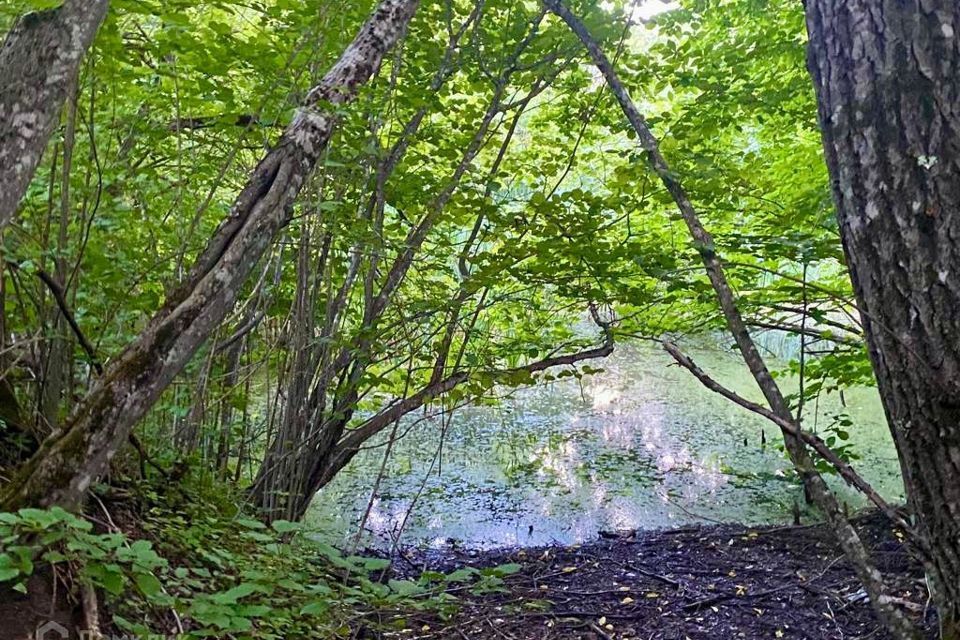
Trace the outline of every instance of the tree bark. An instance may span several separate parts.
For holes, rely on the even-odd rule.
[[[418,0],[383,0],[333,67],[312,91],[276,145],[264,156],[236,200],[227,219],[218,228],[181,287],[172,295],[143,331],[112,364],[70,418],[69,425],[46,440],[38,451],[0,493],[0,504],[9,511],[27,505],[76,507],[88,488],[103,473],[133,427],[221,322],[234,304],[241,287],[282,226],[291,219],[295,199],[329,140],[337,117],[326,105],[342,105],[354,99],[360,87],[372,77],[416,10]]]
[[[808,0],[805,8],[810,39],[808,61],[817,94],[820,123],[844,249],[863,321],[870,355],[892,435],[896,443],[910,508],[929,547],[924,559],[945,640],[960,639],[960,312],[960,92],[960,3],[950,0],[907,0],[881,3],[864,0]]]
[[[107,12],[109,0],[68,0],[58,8],[41,12],[27,14],[18,19],[0,49],[0,167],[0,229],[4,228],[12,219],[40,161],[48,140],[56,125],[70,87],[76,82],[82,60]]]

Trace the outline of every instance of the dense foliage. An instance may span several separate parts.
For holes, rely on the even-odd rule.
[[[173,609],[192,622],[195,635],[257,631],[257,637],[293,637],[320,619],[334,633],[347,633],[349,612],[417,601],[429,584],[377,584],[364,574],[382,566],[287,537],[313,497],[370,437],[383,439],[409,411],[445,412],[545,378],[587,374],[609,341],[724,333],[723,317],[670,195],[643,163],[633,133],[571,32],[536,1],[424,1],[405,36],[353,105],[337,109],[339,127],[284,229],[258,264],[237,305],[138,426],[131,446],[112,462],[113,477],[152,482],[184,477],[254,505],[242,519],[204,496],[150,489],[139,496],[138,541],[110,529],[91,533],[89,522],[62,511],[23,510],[0,518],[0,579],[23,585],[35,562],[70,565],[77,579],[115,596],[136,585],[136,594],[114,612],[118,627],[141,632],[150,611]],[[0,409],[3,464],[12,470],[73,413],[103,367],[133,339],[187,274],[264,151],[275,143],[307,93],[342,52],[374,6],[370,1],[115,0],[15,222],[1,233],[4,269],[0,276]],[[804,63],[806,40],[801,3],[778,0],[687,0],[653,19],[637,24],[631,7],[587,0],[570,4],[612,58],[712,233],[747,321],[802,380],[791,401],[798,414],[820,394],[873,381],[852,299],[823,161],[813,91]],[[30,0],[0,8],[0,26],[8,27],[17,14],[60,4]],[[830,432],[840,454],[848,436],[842,416]],[[356,575],[346,582],[327,579],[335,567]]]

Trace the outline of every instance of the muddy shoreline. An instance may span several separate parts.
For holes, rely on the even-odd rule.
[[[503,578],[502,591],[479,595],[462,588],[451,589],[460,600],[460,610],[449,620],[426,614],[416,617],[415,637],[512,640],[583,639],[703,640],[770,638],[852,640],[885,638],[856,578],[824,526],[755,527],[713,525],[645,532],[579,545],[474,552],[454,549],[426,552],[409,551],[395,570],[409,578],[424,570],[450,571],[463,567],[492,567],[509,563],[521,565],[517,572]],[[923,571],[882,516],[871,514],[855,519],[857,527],[903,608],[935,638],[936,615],[928,603]]]

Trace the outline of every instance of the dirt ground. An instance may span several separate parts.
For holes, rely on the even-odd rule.
[[[420,638],[531,640],[568,638],[665,640],[778,639],[880,640],[885,637],[860,586],[828,532],[822,526],[749,528],[740,526],[706,526],[628,535],[577,546],[528,549],[474,554],[458,551],[415,557],[413,562],[425,568],[449,571],[461,566],[487,567],[518,562],[523,569],[505,578],[505,591],[479,596],[462,589],[455,594],[462,599],[461,611],[450,621],[426,618],[412,636]],[[857,525],[900,604],[934,638],[935,614],[928,604],[922,570],[883,519],[873,516],[858,519]]]

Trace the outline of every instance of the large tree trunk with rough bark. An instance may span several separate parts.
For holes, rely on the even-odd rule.
[[[960,2],[941,0],[881,2],[862,0],[807,0],[806,13],[810,39],[809,64],[817,90],[820,120],[843,242],[885,411],[898,451],[910,508],[929,546],[924,559],[945,640],[960,639],[960,38]]]
[[[419,0],[383,0],[349,46],[320,83],[309,92],[305,102],[276,145],[261,160],[231,209],[184,281],[138,336],[112,364],[73,414],[67,426],[52,435],[0,493],[0,507],[11,510],[27,505],[78,505],[90,485],[102,474],[132,429],[230,311],[245,281],[282,227],[290,221],[295,200],[329,140],[337,117],[327,105],[342,105],[354,99],[360,87],[378,70],[386,52],[395,44],[414,13]]]
[[[10,222],[35,172],[48,140],[56,125],[69,90],[76,80],[82,60],[107,12],[108,0],[68,0],[58,8],[25,15],[18,20],[0,48],[0,230]]]

